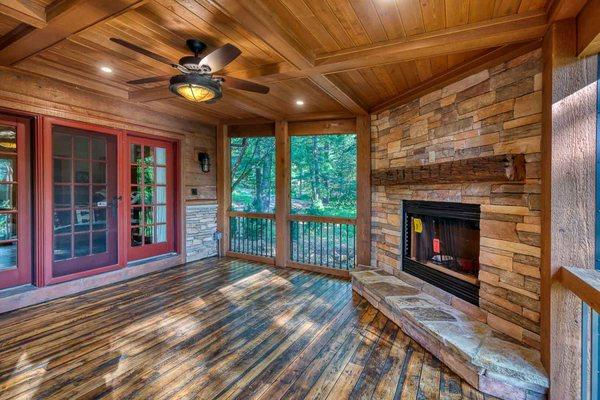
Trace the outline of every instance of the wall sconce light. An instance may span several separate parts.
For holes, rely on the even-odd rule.
[[[200,164],[201,171],[205,173],[211,172],[210,171],[210,158],[208,153],[202,152],[198,154],[198,160]]]

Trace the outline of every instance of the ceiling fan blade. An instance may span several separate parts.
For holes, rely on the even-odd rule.
[[[155,60],[166,64],[176,68],[180,66],[176,63],[174,63],[167,58],[150,51],[131,43],[121,39],[117,38],[110,38],[110,40],[116,43],[129,49],[151,58]]]
[[[138,84],[142,84],[167,81],[173,76],[169,75],[166,75],[168,76],[160,76],[145,78],[134,80],[128,81],[127,83],[129,84],[133,84],[137,85]]]
[[[220,70],[230,63],[235,59],[241,54],[241,50],[231,44],[227,44],[215,50],[206,56],[200,61],[200,65],[204,65],[209,66],[212,72],[216,72]]]
[[[224,87],[243,90],[248,91],[264,94],[269,93],[270,88],[266,86],[245,80],[231,77],[227,76],[219,76],[222,80],[222,84]]]

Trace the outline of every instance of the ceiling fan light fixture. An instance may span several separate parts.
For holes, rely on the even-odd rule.
[[[186,75],[180,75],[172,77],[170,81],[170,91],[175,94],[191,102],[208,102],[216,100],[221,97],[222,94],[219,82],[214,81],[210,77],[197,74],[188,74]]]

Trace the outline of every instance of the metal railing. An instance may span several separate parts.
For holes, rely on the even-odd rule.
[[[321,217],[293,215],[289,217],[290,221],[290,259],[294,262],[345,270],[354,269],[356,261],[356,228],[354,219]]]
[[[229,247],[230,251],[238,253],[267,257],[274,257],[276,244],[276,233],[274,215],[270,214],[240,213],[230,213],[229,222]]]

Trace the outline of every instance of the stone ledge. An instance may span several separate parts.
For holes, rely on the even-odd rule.
[[[517,400],[545,399],[549,386],[549,380],[540,361],[540,355],[537,350],[524,346],[508,336],[494,330],[487,325],[446,304],[406,282],[381,270],[366,270],[351,272],[353,290],[368,300],[371,304],[399,326],[402,330],[439,359],[471,385],[482,392],[504,399]]]

